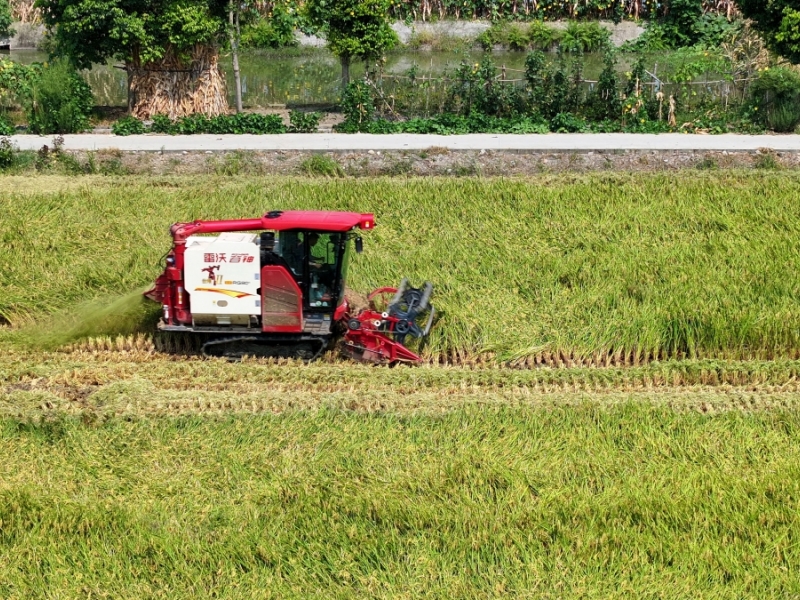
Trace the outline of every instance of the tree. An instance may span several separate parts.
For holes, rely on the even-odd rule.
[[[13,35],[11,8],[8,0],[0,0],[0,38],[7,38]]]
[[[239,61],[239,47],[241,39],[241,29],[240,24],[241,2],[229,0],[229,22],[228,31],[229,41],[231,48],[235,85],[236,112],[239,113],[243,111],[242,102],[242,91]]]
[[[224,79],[219,67],[219,43],[225,36],[228,18],[228,0],[38,0],[45,23],[53,34],[58,54],[67,56],[80,69],[112,59],[124,61],[128,77],[128,103],[130,113],[139,118],[149,118],[156,114],[165,114],[173,118],[195,113],[215,115],[228,111]]]
[[[328,47],[332,53],[340,58],[342,70],[342,90],[349,84],[349,71],[351,60],[357,58],[367,61],[379,58],[399,41],[396,34],[391,28],[388,14],[389,8],[389,0],[308,0],[305,5],[308,19],[312,26],[325,36]]]
[[[747,18],[752,20],[755,28],[762,34],[767,45],[770,49],[794,63],[800,63],[800,0],[739,0],[738,5],[743,15]]]

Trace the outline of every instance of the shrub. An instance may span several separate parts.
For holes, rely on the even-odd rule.
[[[588,131],[589,129],[588,125],[584,119],[575,116],[569,113],[559,113],[550,121],[550,130],[557,133],[572,133]]]
[[[0,37],[10,37],[14,31],[12,25],[13,21],[11,12],[11,8],[8,0],[0,0]]]
[[[530,23],[528,30],[528,38],[535,49],[544,50],[548,50],[563,37],[563,32],[552,27],[539,20]]]
[[[153,133],[168,134],[173,134],[176,132],[176,128],[175,124],[167,115],[153,115],[150,131]]]
[[[220,115],[212,118],[202,114],[194,114],[183,117],[174,122],[164,115],[156,115],[150,128],[149,132],[187,135],[208,133],[215,134],[272,134],[285,133],[287,129],[279,115],[263,115],[251,113],[241,113],[230,115]],[[126,116],[112,125],[112,132],[121,135],[127,135],[146,132],[143,123],[132,117]]]
[[[616,60],[613,51],[607,51],[604,60],[604,68],[599,77],[598,83],[594,91],[587,99],[585,109],[588,117],[594,121],[615,120],[620,117],[622,108],[618,88],[618,80],[616,72]]]
[[[123,136],[142,134],[146,131],[142,121],[132,116],[128,115],[113,123],[111,127],[112,134]]]
[[[13,123],[9,119],[6,115],[0,114],[0,136],[12,136],[15,132],[15,128]]]
[[[17,150],[8,137],[0,137],[0,169],[4,170],[14,165],[15,157]]]
[[[63,133],[75,133],[87,129],[89,125],[89,116],[94,104],[91,88],[76,70],[63,58],[45,66],[22,95],[30,132],[38,134]]]
[[[750,112],[756,121],[776,132],[792,132],[800,123],[800,74],[790,68],[765,68],[750,86]]]
[[[344,121],[336,126],[336,130],[350,133],[360,131],[364,131],[368,124],[373,121],[375,111],[373,94],[368,84],[362,80],[359,80],[349,83],[342,97],[341,108],[345,117]]]
[[[251,25],[246,26],[242,32],[241,43],[242,48],[273,48],[294,47],[299,44],[294,34],[297,19],[294,12],[290,12],[286,6],[275,3],[270,19],[263,18]]]
[[[508,45],[511,50],[518,51],[527,49],[530,43],[530,40],[526,31],[525,31],[518,25],[511,25],[508,30],[507,39],[508,37]]]
[[[289,131],[295,133],[312,133],[317,131],[321,115],[315,112],[307,112],[292,110],[289,115],[290,124]]]
[[[21,104],[23,100],[30,92],[30,86],[35,77],[37,77],[41,70],[41,65],[24,65],[4,58],[0,58],[0,99],[9,97],[15,100]]]
[[[476,42],[485,50],[490,50],[496,45],[508,45],[508,40],[507,29],[504,23],[493,23],[491,27],[483,32],[476,38]]]
[[[610,31],[595,22],[584,23],[570,22],[564,32],[560,42],[560,48],[566,52],[592,52],[597,51],[609,46],[610,42]]]

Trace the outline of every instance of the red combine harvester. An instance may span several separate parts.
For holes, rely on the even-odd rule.
[[[399,288],[380,288],[368,295],[369,307],[354,312],[344,294],[352,240],[357,253],[362,251],[363,242],[357,230],[370,230],[376,225],[372,214],[312,211],[271,211],[256,219],[175,223],[170,229],[174,245],[165,258],[165,269],[145,296],[162,305],[163,313],[158,325],[159,331],[191,334],[201,340],[203,354],[236,358],[244,356],[296,356],[315,359],[341,335],[344,352],[353,359],[376,363],[417,362],[421,358],[405,346],[406,338],[426,338],[436,313],[430,302],[433,287],[429,282],[419,289],[410,287],[404,278]]]

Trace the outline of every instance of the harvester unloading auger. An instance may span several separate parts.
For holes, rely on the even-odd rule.
[[[374,215],[344,212],[302,211],[271,211],[256,219],[175,223],[170,229],[174,245],[165,258],[165,269],[145,296],[161,304],[163,313],[158,324],[159,331],[189,334],[201,340],[203,354],[238,358],[246,355],[269,356],[292,355],[315,359],[341,335],[343,352],[352,359],[375,363],[418,362],[421,357],[406,346],[407,338],[424,339],[429,333],[436,311],[431,304],[432,284],[426,283],[419,289],[411,287],[405,277],[398,288],[380,288],[368,296],[369,307],[354,311],[344,294],[352,240],[358,253],[364,244],[357,230],[369,230],[375,227]]]

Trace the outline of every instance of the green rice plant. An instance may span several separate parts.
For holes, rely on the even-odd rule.
[[[87,178],[79,189],[55,185],[50,191],[9,181],[0,197],[0,264],[4,264],[0,317],[17,326],[109,294],[123,294],[151,283],[159,272],[159,259],[171,244],[165,228],[176,221],[251,217],[269,208],[375,211],[378,227],[365,238],[365,253],[354,256],[349,286],[362,293],[409,278],[412,282],[432,281],[439,318],[425,349],[427,357],[445,360],[475,359],[574,362],[600,357],[628,363],[636,356],[657,360],[692,357],[788,358],[800,351],[800,260],[795,248],[800,216],[795,200],[800,190],[800,178],[792,172],[718,170],[667,174],[610,174],[543,176],[517,180],[468,178],[330,179],[271,177],[158,179],[129,177],[124,187],[102,178]]]
[[[473,405],[437,415],[385,413],[376,408],[365,414],[332,408],[259,415],[227,415],[223,399],[205,416],[84,420],[54,415],[36,424],[9,413],[0,422],[0,513],[4,559],[0,564],[0,591],[11,600],[49,595],[71,598],[106,594],[114,597],[287,598],[508,597],[578,598],[682,597],[691,598],[793,597],[800,591],[792,567],[800,561],[796,499],[800,493],[800,412],[787,410],[712,415],[622,401],[607,408],[592,403],[534,408],[493,404],[490,397],[475,397]],[[81,396],[79,387],[71,403],[124,408],[153,390],[147,383],[133,379]],[[17,411],[59,401],[57,396],[30,389],[12,391]],[[197,402],[175,389],[171,402],[176,408]],[[239,382],[225,378],[228,389]]]

